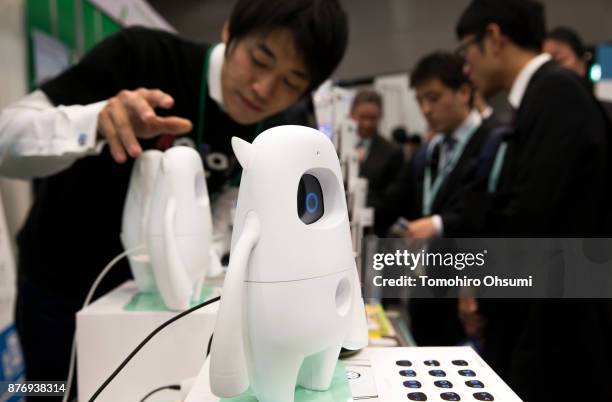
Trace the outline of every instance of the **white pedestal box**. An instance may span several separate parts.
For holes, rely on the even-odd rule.
[[[130,281],[117,288],[77,313],[77,355],[78,401],[87,401],[97,389],[139,343],[152,331],[178,313],[169,311],[127,311],[123,309],[138,292],[135,282]],[[214,303],[184,317],[162,330],[137,354],[99,396],[96,401],[121,402],[131,402],[140,400],[150,391],[161,386],[180,383],[184,379],[196,376],[204,361],[208,342],[213,330],[219,303]],[[159,392],[147,402],[158,400],[164,395],[166,400],[173,397],[171,393]],[[209,298],[216,297],[220,293],[215,290]]]

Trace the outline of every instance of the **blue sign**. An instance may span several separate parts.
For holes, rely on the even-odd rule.
[[[7,382],[18,382],[25,381],[25,374],[24,363],[18,338],[14,325],[9,325],[0,332],[0,381]],[[25,398],[18,396],[11,396],[0,393],[0,400],[10,402],[22,402]]]
[[[601,71],[600,80],[612,80],[612,44],[605,44],[597,46],[596,51],[596,55],[595,59],[596,63],[600,66]]]

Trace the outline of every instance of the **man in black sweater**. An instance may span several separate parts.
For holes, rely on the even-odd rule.
[[[266,125],[266,119],[284,110],[305,96],[331,74],[344,55],[348,34],[346,15],[336,0],[239,0],[223,30],[223,44],[206,45],[189,42],[169,33],[141,28],[126,29],[108,38],[93,49],[77,64],[20,101],[2,111],[0,118],[0,175],[38,179],[34,204],[24,227],[19,235],[18,292],[16,323],[24,351],[28,380],[65,380],[74,326],[74,314],[80,307],[90,286],[105,264],[122,251],[119,236],[122,209],[134,158],[149,148],[166,149],[174,144],[191,145],[201,153],[206,172],[209,192],[214,193],[236,175],[238,165],[231,149],[231,136],[237,136],[251,141]],[[100,295],[129,278],[127,263],[112,272],[100,286]]]
[[[466,58],[466,72],[486,96],[502,90],[509,90],[509,102],[515,111],[512,133],[504,137],[496,157],[500,169],[493,169],[481,192],[482,224],[474,230],[473,235],[498,237],[602,237],[609,233],[610,193],[610,128],[601,108],[577,76],[550,61],[550,56],[539,52],[545,33],[544,10],[540,3],[530,0],[474,0],[462,14],[457,27],[457,34],[461,42],[460,51]],[[468,333],[476,334],[483,330],[486,359],[523,399],[531,402],[558,400],[612,400],[612,391],[607,384],[612,376],[612,307],[608,300],[468,300],[461,303],[460,311]],[[559,385],[559,379],[566,377],[570,367],[580,373],[580,387]]]

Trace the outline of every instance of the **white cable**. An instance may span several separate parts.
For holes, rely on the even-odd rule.
[[[104,269],[100,273],[92,285],[87,295],[82,308],[84,308],[88,306],[98,286],[102,280],[111,269],[113,267],[122,259],[128,255],[136,251],[139,251],[146,248],[144,244],[125,251],[121,253],[108,263]],[[66,390],[62,399],[62,402],[67,402],[70,394],[72,380],[74,375],[76,351],[76,329],[75,331],[72,343],[70,359],[70,364],[67,382],[66,386]]]

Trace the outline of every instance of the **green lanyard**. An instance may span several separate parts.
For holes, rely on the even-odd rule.
[[[201,81],[200,102],[198,121],[199,122],[198,127],[196,140],[197,142],[197,148],[200,152],[203,143],[206,112],[206,103],[208,92],[208,76],[211,54],[216,45],[211,45],[207,50],[203,64]],[[254,135],[255,137],[261,132],[263,125],[260,121],[256,126]]]
[[[422,208],[423,216],[429,216],[431,213],[433,202],[442,184],[447,176],[454,168],[461,156],[466,145],[469,141],[476,130],[478,129],[479,125],[475,125],[466,134],[455,146],[455,148],[450,156],[448,156],[447,161],[448,161],[438,174],[432,185],[431,175],[432,176],[430,164],[434,148],[443,140],[441,136],[430,143],[427,149],[427,156],[424,177]]]
[[[487,190],[489,194],[495,193],[497,189],[499,180],[505,157],[506,150],[508,145],[507,142],[502,142],[499,147],[497,152],[495,158],[491,173],[488,179],[488,183]]]

